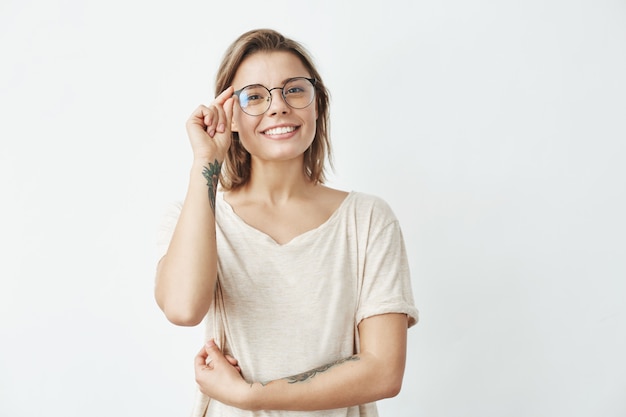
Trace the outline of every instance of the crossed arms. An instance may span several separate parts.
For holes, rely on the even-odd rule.
[[[364,319],[359,325],[361,348],[360,353],[299,374],[268,382],[256,381],[251,383],[244,380],[235,365],[224,356],[213,342],[209,341],[195,357],[195,369],[196,381],[204,394],[221,402],[238,408],[252,410],[285,410],[308,411],[347,407],[367,403],[397,395],[400,390],[405,366],[406,350],[407,316],[403,314],[385,314]],[[211,360],[207,366],[207,359]]]

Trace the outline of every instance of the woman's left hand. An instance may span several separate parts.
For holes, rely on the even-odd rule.
[[[195,359],[195,378],[202,393],[222,403],[239,408],[245,408],[247,395],[250,390],[250,384],[245,381],[240,372],[241,371],[234,358],[225,356],[216,345],[213,339],[210,339],[197,355]]]

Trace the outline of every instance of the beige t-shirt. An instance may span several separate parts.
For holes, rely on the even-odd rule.
[[[378,197],[352,191],[328,220],[317,228],[304,233],[285,244],[277,244],[271,237],[247,224],[237,215],[219,192],[216,201],[216,233],[218,249],[218,281],[214,301],[205,319],[206,338],[214,337],[223,351],[238,359],[245,380],[263,382],[295,375],[359,352],[358,324],[365,318],[383,313],[406,313],[409,318],[409,327],[417,322],[419,311],[415,308],[405,247],[398,221],[387,204]],[[352,417],[377,416],[375,404],[316,412],[298,412],[276,411],[249,412],[232,408],[198,394],[193,416],[270,416],[274,417],[301,416]],[[158,237],[159,255],[165,254],[182,205],[178,204],[167,213]]]

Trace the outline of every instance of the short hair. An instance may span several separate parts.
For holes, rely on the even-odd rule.
[[[291,53],[297,57],[315,80],[315,93],[318,116],[316,123],[316,130],[312,145],[304,152],[304,170],[308,178],[315,183],[324,183],[326,179],[326,171],[325,164],[327,159],[332,168],[332,160],[330,140],[329,111],[329,94],[316,68],[310,55],[301,44],[286,37],[274,30],[268,29],[258,29],[245,32],[231,44],[225,53],[217,73],[215,84],[215,96],[219,94],[231,85],[237,71],[244,59],[258,52],[270,52],[281,51]],[[251,156],[242,146],[237,132],[232,132],[232,142],[225,159],[220,176],[222,187],[226,190],[236,189],[244,185],[249,181],[251,172]]]

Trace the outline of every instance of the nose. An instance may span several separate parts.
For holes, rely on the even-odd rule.
[[[284,114],[288,112],[290,108],[285,101],[282,92],[282,88],[276,87],[269,90],[271,97],[270,107],[267,112],[271,115],[280,114]],[[277,94],[274,93],[274,90],[278,90]]]

